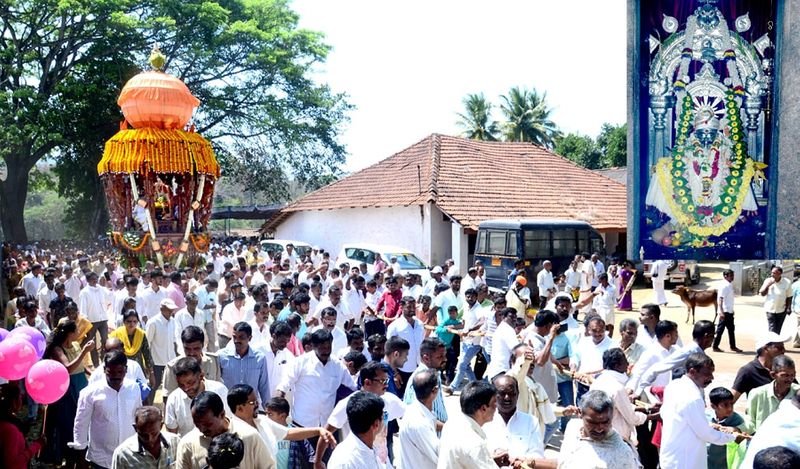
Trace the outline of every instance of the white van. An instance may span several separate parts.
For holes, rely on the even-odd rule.
[[[368,274],[374,274],[374,263],[376,258],[376,254],[380,254],[387,266],[390,262],[391,257],[396,256],[397,260],[401,267],[401,274],[410,273],[422,276],[423,285],[430,277],[430,267],[420,260],[418,256],[408,249],[394,246],[364,243],[352,243],[343,245],[335,264],[337,267],[341,264],[347,262],[351,267],[358,267],[362,262],[367,264]]]

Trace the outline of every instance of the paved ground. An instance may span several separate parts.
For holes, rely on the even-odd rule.
[[[722,386],[730,388],[739,368],[755,357],[754,344],[757,336],[767,330],[766,319],[762,309],[763,299],[758,296],[736,297],[735,306],[735,319],[737,346],[746,352],[739,354],[730,352],[726,332],[719,347],[726,352],[719,353],[707,350],[715,363],[715,380],[707,389]],[[679,325],[679,334],[684,344],[691,340],[692,323],[686,323],[686,308],[677,295],[668,291],[667,296],[669,303],[662,311],[661,318],[674,321]],[[618,335],[619,323],[626,318],[634,318],[638,320],[640,307],[654,299],[652,288],[638,285],[633,292],[633,312],[616,312],[615,339],[619,339]],[[728,267],[725,263],[702,263],[701,268],[701,282],[692,289],[721,288],[722,271]],[[555,458],[560,444],[560,433],[556,432],[546,452],[546,456]],[[714,312],[711,307],[697,308],[695,320],[713,320]],[[459,412],[458,396],[445,398],[448,413]],[[793,348],[791,342],[787,344],[787,352],[796,362],[800,362],[800,349]],[[736,404],[736,411],[744,412],[748,404],[744,395]]]

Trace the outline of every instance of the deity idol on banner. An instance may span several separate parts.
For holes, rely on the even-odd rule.
[[[766,204],[768,186],[764,172],[769,123],[768,100],[772,63],[766,51],[772,45],[767,34],[752,43],[747,42],[741,34],[751,28],[750,16],[741,14],[734,22],[735,31],[730,29],[726,19],[714,0],[703,0],[701,5],[687,18],[684,31],[678,31],[679,20],[663,14],[662,28],[670,34],[662,43],[652,34],[649,38],[651,52],[648,148],[649,183],[646,187],[642,245],[649,256],[668,257],[741,258],[743,253],[750,253],[752,257],[760,257],[764,251]]]

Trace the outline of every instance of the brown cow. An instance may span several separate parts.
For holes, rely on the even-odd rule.
[[[704,290],[702,291],[689,289],[688,287],[682,285],[676,287],[672,292],[680,297],[682,301],[687,307],[687,317],[686,321],[688,324],[690,315],[694,325],[695,320],[695,310],[696,306],[714,306],[714,318],[712,322],[716,322],[718,303],[718,293],[716,289]]]

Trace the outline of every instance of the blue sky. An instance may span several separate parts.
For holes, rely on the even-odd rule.
[[[316,79],[329,84],[334,91],[346,93],[355,107],[340,139],[348,149],[347,172],[361,169],[395,153],[433,133],[458,134],[456,113],[462,110],[462,98],[469,93],[482,92],[495,104],[499,104],[499,96],[513,86],[533,87],[546,94],[556,123],[565,131],[596,135],[604,122],[620,124],[626,120],[626,13],[624,0],[568,0],[488,1],[412,0],[398,1],[294,0],[291,5],[300,16],[300,27],[323,32],[333,49],[327,60],[316,72]]]

